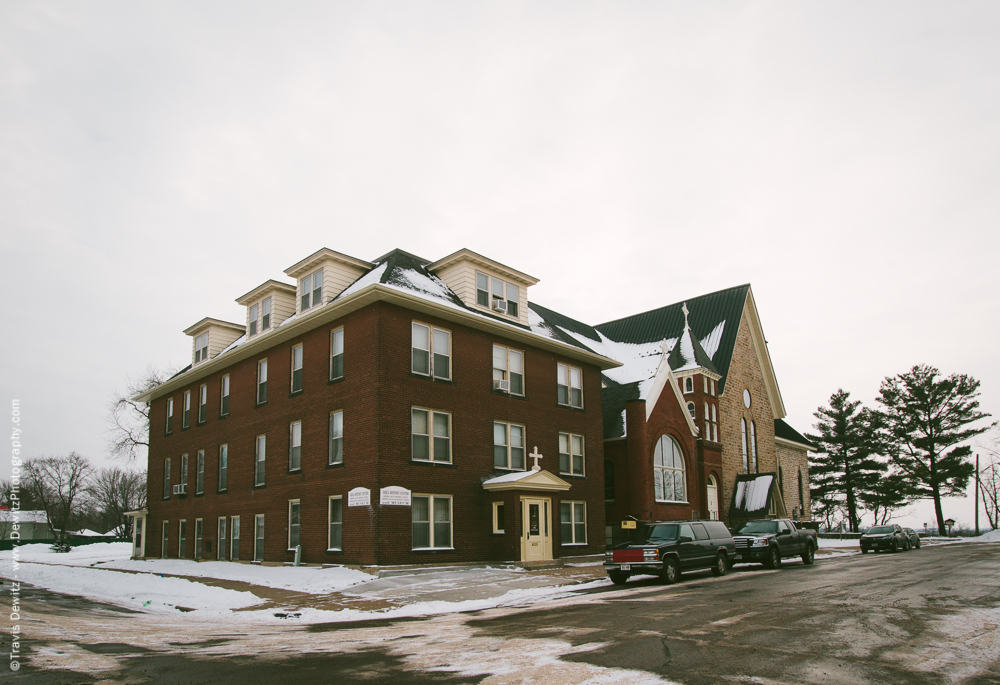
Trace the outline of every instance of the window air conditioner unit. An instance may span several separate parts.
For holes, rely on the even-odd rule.
[[[507,301],[500,299],[493,299],[493,310],[502,313],[507,314]]]
[[[510,392],[510,380],[504,380],[494,379],[493,384],[494,390],[499,390],[505,392]]]
[[[186,484],[178,484],[173,486],[173,494],[177,495],[186,494]]]

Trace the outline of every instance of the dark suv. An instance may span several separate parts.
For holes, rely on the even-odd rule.
[[[658,575],[667,583],[676,583],[683,571],[710,568],[715,576],[721,576],[728,572],[735,557],[734,540],[728,528],[720,521],[669,521],[665,522],[640,523],[632,533],[629,540],[606,551],[606,557],[604,567],[613,584],[624,584],[630,575]]]
[[[860,547],[862,554],[872,551],[889,551],[893,552],[904,551],[909,547],[907,537],[902,528],[896,524],[870,527],[860,538]]]

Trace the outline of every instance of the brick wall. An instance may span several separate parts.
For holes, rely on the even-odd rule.
[[[802,449],[797,449],[785,444],[777,443],[776,448],[778,461],[783,473],[783,497],[789,516],[793,515],[793,508],[797,507],[800,511],[799,518],[811,520],[811,505],[809,487],[809,477],[807,451]],[[798,476],[801,472],[802,482],[802,498],[799,497]]]

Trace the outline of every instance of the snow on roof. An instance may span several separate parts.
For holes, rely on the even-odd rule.
[[[244,334],[233,342],[219,353],[217,356],[221,356],[245,343],[248,339],[248,335]]]
[[[738,480],[733,504],[734,508],[739,511],[750,512],[756,512],[766,508],[769,493],[774,479],[773,475],[765,474],[749,480]]]
[[[383,262],[361,277],[342,292],[336,299],[341,299],[361,290],[366,287],[375,283],[379,283],[388,265],[388,262]]]
[[[662,341],[637,344],[614,341],[598,331],[599,342],[564,328],[557,327],[563,334],[596,353],[624,364],[619,368],[605,370],[604,375],[621,385],[638,382],[640,399],[645,399],[651,386],[662,356]],[[667,347],[673,347],[678,339],[673,338],[666,341]]]
[[[114,533],[104,533],[104,534],[88,529],[82,529],[71,534],[73,535],[83,537],[114,537]]]
[[[707,336],[699,341],[706,354],[714,361],[725,329],[726,320],[721,320],[716,326]]]
[[[532,333],[555,340],[560,340],[559,336],[553,328],[539,315],[529,305],[528,312],[529,323]]]
[[[0,523],[8,523],[16,521],[19,523],[29,523],[46,524],[48,520],[45,510],[23,511],[0,510]]]
[[[695,356],[695,352],[690,329],[686,327],[679,340],[679,351],[684,363],[673,371],[684,371],[700,367]]]
[[[515,472],[492,478],[483,482],[483,485],[510,482],[515,482],[529,477],[537,473],[534,469],[521,472]]]

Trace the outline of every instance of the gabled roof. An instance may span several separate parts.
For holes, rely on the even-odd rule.
[[[692,332],[689,326],[685,325],[685,329],[675,344],[668,357],[668,363],[673,371],[687,371],[702,368],[718,375],[717,369],[709,356]]]
[[[210,317],[206,317],[183,331],[184,335],[194,336],[207,329],[213,326],[242,333],[246,331],[244,325],[224,321]]]
[[[804,436],[793,428],[782,419],[775,419],[775,438],[796,444],[811,450],[815,450],[816,446]]]

